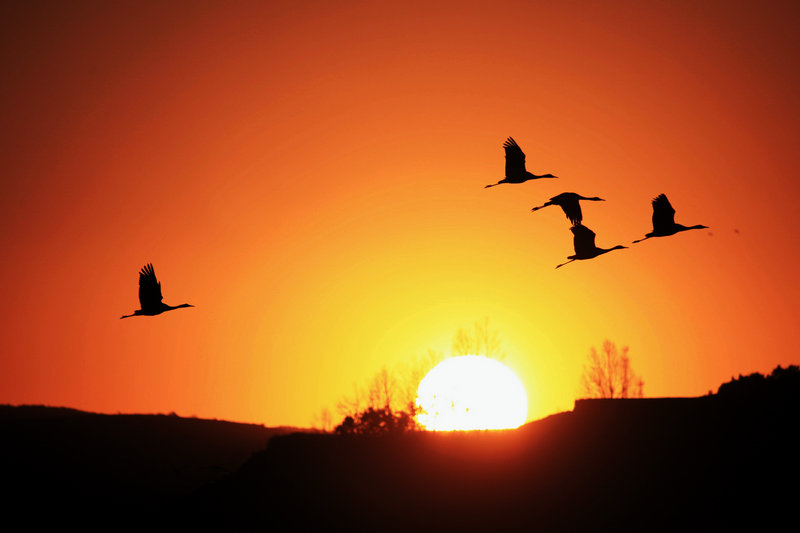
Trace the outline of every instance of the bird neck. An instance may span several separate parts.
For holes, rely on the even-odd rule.
[[[679,224],[676,223],[675,225],[678,229],[678,231],[683,231],[697,229],[703,229],[707,228],[707,226],[701,225],[697,225],[689,227]]]
[[[603,251],[600,253],[604,253],[609,252],[615,250],[628,248],[626,246],[618,245],[615,246],[609,249],[600,249]]]

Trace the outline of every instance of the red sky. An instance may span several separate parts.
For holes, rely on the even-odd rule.
[[[798,239],[795,233],[799,162],[798,70],[800,6],[795,2],[565,2],[51,2],[2,2],[0,13],[2,193],[0,197],[0,241],[4,304],[0,309],[0,402],[62,405],[103,412],[164,412],[277,424],[308,425],[314,415],[385,366],[395,369],[431,349],[447,351],[456,329],[487,316],[504,340],[506,362],[527,386],[531,419],[573,407],[586,354],[606,338],[626,346],[648,396],[702,395],[732,376],[798,362]],[[651,198],[665,192],[676,209],[677,222],[711,226],[554,269],[574,251],[567,221],[556,207],[530,214],[530,208],[565,190],[608,200],[584,206],[584,224],[596,232],[599,247],[628,244],[650,230]],[[145,262],[153,262],[167,303],[197,305],[155,317],[118,318],[137,309],[137,272]],[[483,189],[503,176],[503,140],[512,135],[527,153],[528,170],[561,178]]]

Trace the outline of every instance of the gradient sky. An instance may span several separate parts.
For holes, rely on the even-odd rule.
[[[589,349],[607,339],[626,346],[648,396],[702,395],[733,376],[798,362],[798,274],[800,246],[796,231],[800,159],[798,76],[800,5],[796,2],[6,2],[0,3],[0,109],[3,190],[0,199],[0,274],[5,305],[0,306],[0,403],[61,405],[102,412],[158,412],[279,425],[310,425],[313,416],[386,366],[396,368],[431,349],[447,351],[456,329],[487,316],[504,341],[506,363],[519,375],[529,393],[529,419],[572,408]],[[531,213],[530,208],[565,190],[608,200],[584,206],[584,223],[596,232],[599,247],[628,244],[650,230],[651,198],[665,192],[677,210],[676,222],[711,226],[553,269],[573,252],[568,222],[557,207]],[[155,317],[118,318],[138,308],[137,271],[152,261],[167,303],[197,305]],[[503,142],[508,135],[519,141],[531,172],[555,174],[561,178],[483,189],[503,177]]]

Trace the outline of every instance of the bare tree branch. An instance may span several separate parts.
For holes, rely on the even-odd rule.
[[[583,389],[588,397],[597,398],[619,398],[642,397],[644,381],[636,375],[631,366],[627,346],[623,347],[620,353],[614,343],[605,340],[602,347],[602,354],[599,354],[593,346],[588,357],[588,362],[584,367],[581,380]]]
[[[451,356],[468,355],[481,355],[499,360],[502,360],[505,356],[501,346],[502,345],[499,334],[496,330],[491,330],[489,324],[489,320],[487,316],[483,319],[475,322],[472,329],[459,328],[454,336],[451,348]]]

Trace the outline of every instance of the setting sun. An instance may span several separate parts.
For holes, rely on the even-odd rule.
[[[459,430],[506,429],[518,427],[525,422],[527,414],[527,395],[518,377],[507,367],[496,360],[481,356],[468,355],[446,359],[430,371],[420,383],[418,389],[417,403],[421,411],[417,418],[420,424],[429,430],[444,431]]]

